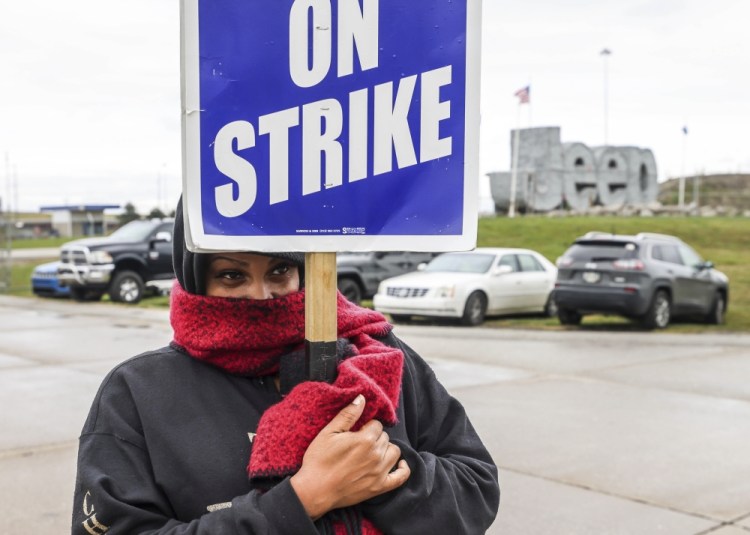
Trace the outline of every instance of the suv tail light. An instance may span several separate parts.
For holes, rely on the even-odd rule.
[[[635,259],[623,259],[621,260],[617,260],[612,263],[613,267],[624,270],[630,270],[641,271],[645,269],[645,265],[641,260]]]
[[[570,257],[562,256],[557,258],[556,262],[556,266],[559,267],[565,267],[569,266],[573,263],[574,259]]]

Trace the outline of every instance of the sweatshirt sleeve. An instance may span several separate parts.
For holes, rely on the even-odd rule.
[[[431,533],[472,534],[485,533],[494,520],[498,510],[500,493],[496,466],[473,427],[460,402],[450,396],[437,379],[429,366],[407,345],[397,339],[396,345],[404,351],[405,359],[401,416],[404,420],[408,439],[393,436],[391,441],[400,447],[402,456],[411,468],[411,475],[402,487],[363,503],[363,514],[389,535]]]
[[[155,480],[148,451],[143,436],[139,434],[139,423],[133,401],[128,395],[127,386],[109,376],[97,395],[80,439],[71,533],[75,535],[162,534],[167,535],[275,534],[292,535],[318,533],[287,479],[267,492],[250,491],[189,522],[182,522],[177,519],[169,500]]]

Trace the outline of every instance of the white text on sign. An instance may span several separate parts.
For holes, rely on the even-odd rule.
[[[421,73],[350,92],[346,103],[330,97],[257,117],[257,126],[246,120],[232,121],[220,129],[214,140],[214,161],[217,169],[231,181],[214,188],[217,211],[224,217],[238,217],[249,211],[257,200],[258,176],[252,163],[237,152],[255,148],[257,136],[268,136],[269,163],[268,180],[270,205],[289,200],[290,131],[295,128],[301,128],[302,146],[302,196],[344,184],[342,132],[346,120],[348,129],[346,181],[350,183],[369,177],[368,145],[372,144],[372,177],[392,171],[394,152],[398,169],[452,155],[452,137],[440,138],[439,124],[451,115],[450,100],[440,101],[440,88],[452,83],[452,69],[449,65]],[[364,0],[361,8],[358,0],[338,0],[338,17],[333,31],[331,0],[296,0],[290,11],[290,76],[297,86],[307,88],[321,83],[331,69],[332,36],[336,34],[338,63],[336,73],[339,78],[353,74],[355,44],[361,71],[378,68],[378,0]],[[414,137],[407,119],[419,83],[419,155],[415,151]],[[374,112],[372,121],[368,121],[368,108],[371,98]]]

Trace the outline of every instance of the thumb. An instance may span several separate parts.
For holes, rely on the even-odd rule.
[[[332,433],[348,432],[359,419],[363,412],[365,404],[365,399],[363,395],[359,394],[352,402],[345,407],[335,416],[331,420],[323,430]]]

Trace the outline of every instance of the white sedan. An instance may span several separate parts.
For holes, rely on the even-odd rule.
[[[487,315],[541,312],[551,316],[557,313],[551,296],[557,273],[556,267],[542,255],[534,251],[526,249],[492,248],[478,248],[469,252],[445,253],[435,258],[422,270],[387,279],[381,283],[373,301],[375,310],[391,315],[394,322],[410,320],[412,315],[435,317],[459,318],[464,325],[480,325]]]

